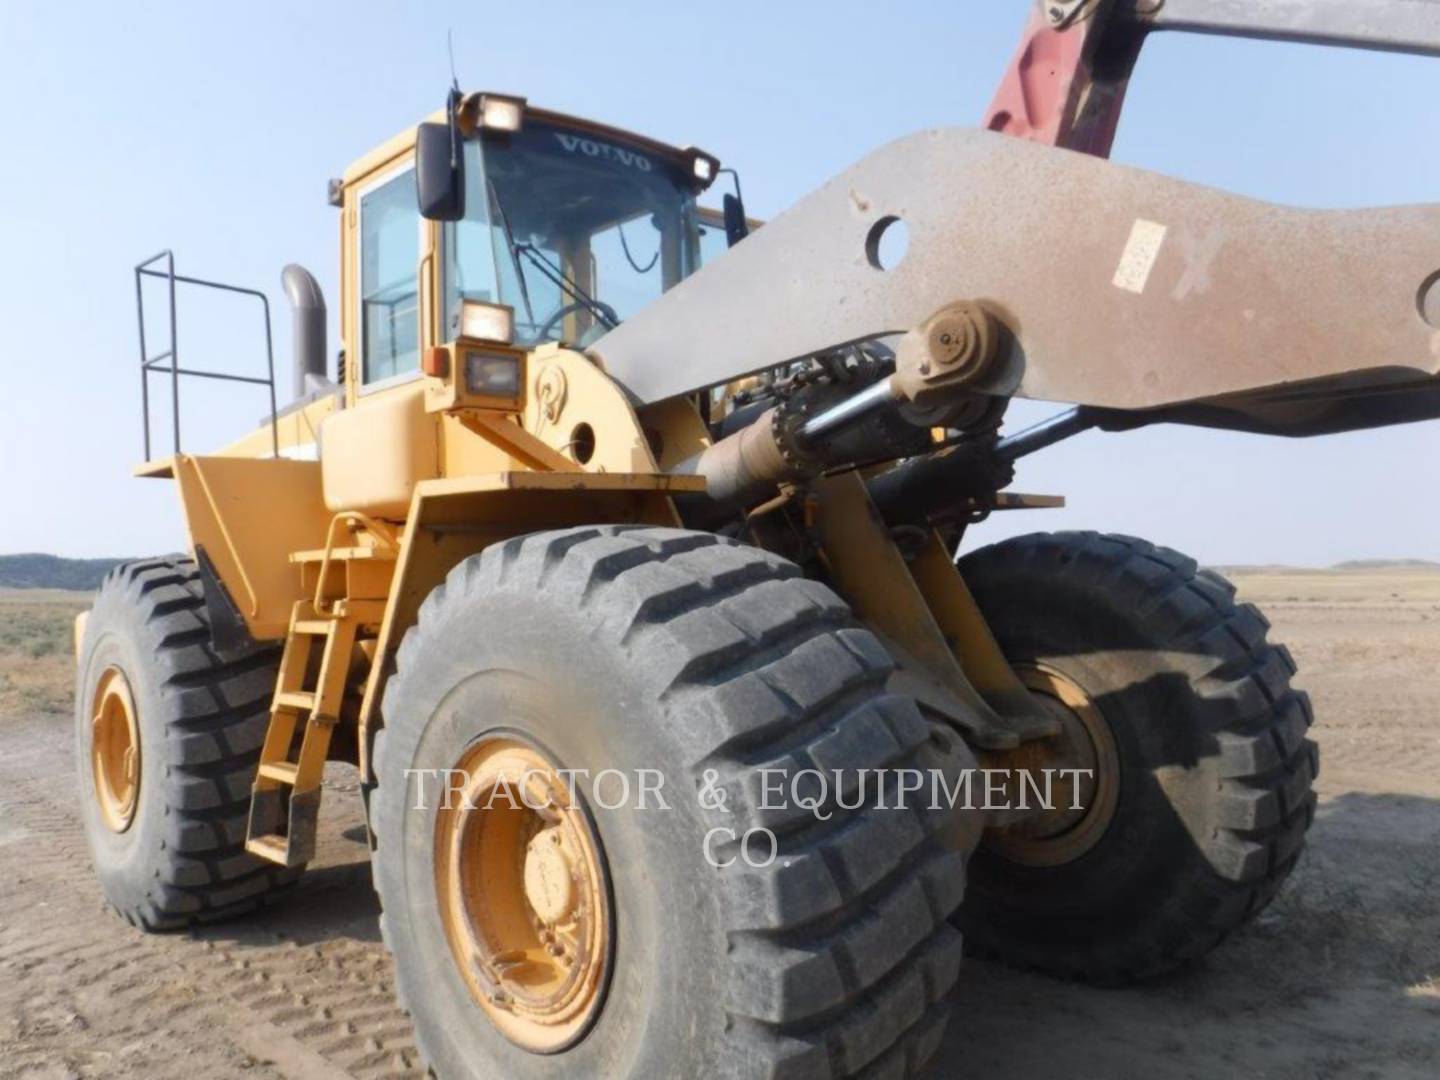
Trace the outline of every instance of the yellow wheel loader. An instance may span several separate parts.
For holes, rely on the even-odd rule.
[[[963,534],[991,514],[1058,502],[1008,491],[1014,461],[1090,428],[1116,432],[1166,422],[1302,436],[1440,417],[1440,207],[1305,212],[1236,197],[1106,161],[1130,67],[1149,33],[1178,29],[1440,54],[1440,2],[1050,1],[1038,7],[982,130],[926,130],[882,147],[769,223],[748,221],[737,188],[717,213],[698,204],[723,171],[713,156],[538,108],[515,96],[451,91],[443,111],[359,160],[329,188],[340,226],[340,363],[327,366],[324,298],[299,266],[282,275],[295,322],[295,400],[276,408],[274,369],[241,381],[269,391],[271,413],[254,433],[210,454],[181,451],[179,386],[191,376],[175,336],[178,294],[232,287],[270,314],[264,293],[179,274],[168,252],[137,267],[146,434],[142,476],[173,479],[184,507],[190,552],[116,568],[77,627],[76,740],[87,834],[105,896],[136,927],[158,931],[237,914],[276,899],[314,857],[325,762],[354,762],[362,778],[383,931],[422,1053],[440,1077],[897,1076],[917,1074],[939,1047],[964,944],[1026,967],[1106,984],[1156,975],[1203,953],[1263,908],[1296,864],[1315,805],[1309,705],[1262,615],[1192,559],[1132,537],[1038,533],[955,557]],[[1000,437],[1004,406],[1015,396],[1067,403],[1052,422]],[[157,379],[173,394],[171,453],[152,447],[148,395]],[[158,289],[165,297],[169,337],[143,309]]]

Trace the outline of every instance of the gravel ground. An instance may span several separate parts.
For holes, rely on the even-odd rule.
[[[1440,1074],[1440,716],[1440,571],[1237,573],[1243,595],[1263,603],[1315,700],[1322,754],[1321,807],[1301,868],[1271,910],[1197,966],[1154,985],[1121,991],[1093,990],[972,961],[963,975],[954,1020],[931,1076],[1158,1078],[1434,1077]],[[183,934],[143,937],[104,911],[89,866],[76,812],[69,717],[41,708],[22,708],[14,695],[0,700],[0,1077],[325,1078],[423,1075],[405,1015],[393,1004],[390,963],[380,942],[354,770],[331,765],[317,861],[291,899],[251,919]]]

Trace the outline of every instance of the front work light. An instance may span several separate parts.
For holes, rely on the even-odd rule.
[[[519,131],[522,125],[526,102],[525,98],[487,93],[482,93],[479,97],[476,113],[477,126],[484,129],[511,132]]]
[[[459,336],[472,339],[508,345],[514,340],[514,322],[513,307],[476,301],[463,301],[461,306]]]
[[[690,157],[691,172],[695,180],[702,189],[708,187],[715,180],[719,170],[719,162],[717,158],[701,150],[692,147],[686,151]]]

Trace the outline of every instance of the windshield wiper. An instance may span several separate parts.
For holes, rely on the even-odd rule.
[[[531,244],[517,242],[493,181],[487,178],[486,182],[490,199],[500,223],[526,311],[527,317],[533,327],[536,323],[525,275],[520,259],[522,254],[554,284],[587,310],[608,329],[612,329],[619,324],[612,311],[589,295],[559,268],[554,266]]]
[[[500,223],[529,322],[534,326],[535,318],[523,267],[519,258],[520,247],[515,239],[506,214],[492,180],[487,177],[486,182],[490,199]]]
[[[570,295],[573,301],[580,304],[608,329],[612,329],[619,324],[612,311],[589,295],[560,268],[551,263],[537,248],[527,243],[515,244],[515,250],[524,255],[555,285]]]

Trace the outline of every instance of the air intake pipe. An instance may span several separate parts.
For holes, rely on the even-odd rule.
[[[293,332],[293,397],[297,400],[326,385],[326,306],[321,288],[311,273],[298,264],[288,264],[281,273],[282,288],[291,307]]]

